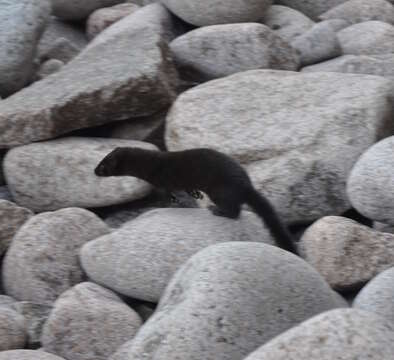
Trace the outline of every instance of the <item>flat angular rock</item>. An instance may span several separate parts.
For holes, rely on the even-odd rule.
[[[303,254],[306,261],[316,268],[319,272],[332,287],[340,291],[356,290],[382,271],[394,266],[394,234],[378,232],[347,218],[332,216],[328,216],[317,221],[306,230],[301,239],[301,246],[303,250]]]
[[[165,291],[155,312],[144,325],[133,340],[124,344],[109,360],[151,360],[190,359],[241,360],[252,351],[275,336],[309,318],[324,311],[343,306],[343,303],[316,272],[300,258],[273,246],[252,242],[228,242],[206,247],[188,260],[174,276]]]
[[[69,20],[81,20],[85,18],[90,15],[93,11],[97,9],[112,6],[124,2],[124,0],[88,0],[80,1],[58,0],[52,0],[53,6],[53,11],[54,15],[62,19]]]
[[[198,80],[207,80],[226,76],[234,73],[248,70],[259,69],[298,70],[299,58],[294,49],[278,35],[267,26],[255,23],[242,23],[240,24],[231,24],[207,26],[191,31],[177,38],[171,42],[170,47],[175,62],[183,77]]]
[[[324,23],[318,23],[306,32],[295,39],[291,44],[294,49],[298,50],[300,57],[301,65],[307,65],[316,63],[342,55],[342,50],[337,36],[330,24]]]
[[[137,116],[148,116],[169,105],[175,96],[174,89],[176,81],[176,74],[165,41],[168,35],[167,23],[171,22],[170,14],[160,4],[153,4],[143,8],[115,24],[115,28],[110,27],[99,36],[75,58],[65,66],[59,72],[36,83],[1,102],[0,107],[0,149],[51,138],[76,129],[95,126],[105,123]],[[152,19],[157,22],[151,25]]]
[[[88,243],[81,249],[80,261],[84,270],[92,280],[125,295],[142,300],[157,302],[175,271],[192,255],[207,246],[217,243],[229,241],[247,241],[264,242],[273,244],[273,240],[260,219],[252,213],[244,212],[241,218],[237,220],[214,216],[207,209],[158,209],[146,213],[127,223],[118,230]]]
[[[0,307],[0,354],[4,351],[14,349],[23,348],[25,344],[27,339],[25,327],[24,318],[14,310],[4,307]]]
[[[70,360],[105,360],[116,351],[119,346],[133,338],[141,325],[142,321],[137,313],[129,307],[115,294],[109,290],[90,282],[84,282],[63,293],[54,304],[54,308],[44,326],[43,333],[41,340],[44,350],[66,358]]]
[[[64,359],[55,355],[47,353],[41,350],[9,350],[11,351],[6,351],[0,352],[0,360],[64,360]]]
[[[151,189],[151,185],[139,179],[132,177],[112,177],[104,178],[95,176],[94,169],[103,158],[117,146],[135,146],[150,149],[155,149],[154,145],[130,140],[95,138],[72,137],[37,143],[14,148],[8,152],[4,163],[5,173],[9,180],[8,185],[17,203],[36,212],[49,211],[67,207],[95,207],[111,205],[141,198],[148,194]]]
[[[109,26],[136,11],[141,7],[136,4],[132,3],[123,3],[111,7],[105,8],[101,8],[93,12],[89,17],[87,21],[86,30],[87,35],[89,39],[92,39]]]
[[[302,68],[301,72],[332,72],[351,73],[366,74],[382,76],[386,78],[389,77],[394,78],[394,54],[376,54],[374,55],[345,55],[323,62]]]
[[[319,15],[340,4],[345,2],[347,0],[313,0],[315,1],[307,0],[276,0],[275,3],[281,5],[287,6],[291,8],[295,9],[303,13],[307,16],[314,20],[318,20]]]
[[[372,313],[353,309],[338,309],[323,313],[280,335],[245,358],[245,360],[303,360],[310,359],[331,360],[335,359],[348,360],[377,360],[390,359],[394,350],[394,333],[392,325]]]
[[[394,304],[393,300],[394,296],[394,268],[391,268],[380,273],[364,286],[355,298],[352,307],[375,313],[383,317],[394,326]]]
[[[261,20],[262,22],[273,30],[286,41],[290,43],[293,40],[298,36],[301,35],[311,28],[315,23],[315,22],[306,16],[302,13],[298,11],[286,6],[276,5],[272,5]]]
[[[295,72],[256,70],[239,73],[197,86],[181,94],[174,103],[167,117],[166,134],[166,144],[171,151],[197,147],[209,147],[223,152],[239,160],[247,169],[257,188],[270,199],[279,212],[286,220],[307,222],[328,214],[340,214],[349,208],[345,183],[352,167],[362,153],[383,136],[392,135],[391,82],[380,77],[329,73],[300,74]]]
[[[35,216],[25,223],[13,240],[12,244],[3,261],[3,283],[5,292],[19,300],[29,301],[50,306],[61,293],[83,280],[84,276],[78,260],[79,249],[85,243],[109,232],[109,228],[94,214],[84,209],[74,208],[70,208],[52,212],[47,212]]]
[[[390,24],[394,24],[394,6],[389,1],[383,0],[349,0],[335,7],[320,15],[319,17],[321,20],[336,19],[343,19],[352,24],[354,24],[374,20],[385,22]]]
[[[50,15],[51,7],[50,1],[46,0],[0,0],[0,79],[0,96],[7,96],[21,89],[26,85],[33,73],[33,62],[37,44],[48,20]]]
[[[371,147],[360,157],[350,173],[347,185],[347,192],[351,203],[360,213],[369,218],[378,221],[389,224],[394,225],[394,164],[393,160],[394,142],[394,135],[379,142]]]
[[[337,33],[344,54],[362,55],[363,54],[385,54],[394,53],[394,27],[390,24],[380,21],[365,21],[345,28]]]
[[[161,0],[162,3],[176,15],[188,23],[198,26],[217,25],[217,24],[234,23],[253,22],[262,18],[272,3],[272,0],[227,0],[224,2],[221,0],[199,0],[198,2],[194,0]]]
[[[14,203],[9,201],[0,199],[0,256],[3,255],[10,245],[15,234],[19,229],[33,214],[30,210],[25,208],[21,207]]]

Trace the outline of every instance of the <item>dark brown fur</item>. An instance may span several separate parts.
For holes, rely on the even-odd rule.
[[[95,170],[97,176],[133,176],[144,180],[159,188],[163,188],[168,191],[183,190],[190,192],[196,190],[206,193],[216,206],[213,210],[213,214],[233,218],[239,218],[242,204],[247,203],[264,220],[280,247],[297,254],[296,246],[290,234],[282,223],[269,201],[255,190],[247,173],[236,161],[224,154],[214,150],[202,148],[175,152],[164,152],[135,148],[119,147],[108,154],[98,165]]]

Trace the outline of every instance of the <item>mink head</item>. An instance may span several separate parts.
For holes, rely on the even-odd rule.
[[[145,173],[147,170],[147,164],[149,164],[152,151],[137,148],[123,147],[117,147],[103,158],[94,171],[96,175],[101,177],[116,176],[135,176],[140,178],[144,178]]]

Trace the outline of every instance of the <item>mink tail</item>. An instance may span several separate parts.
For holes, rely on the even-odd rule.
[[[246,190],[246,202],[264,221],[271,233],[275,239],[279,247],[295,254],[298,254],[297,248],[292,236],[280,219],[274,208],[270,202],[262,195],[256,190],[252,186]]]

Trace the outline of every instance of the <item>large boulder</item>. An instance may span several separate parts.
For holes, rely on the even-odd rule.
[[[175,96],[176,75],[166,42],[171,31],[171,14],[160,4],[151,4],[128,16],[107,29],[98,36],[75,58],[55,74],[35,83],[1,102],[0,113],[0,148],[16,146],[40,140],[48,139],[73,130],[138,116],[148,116],[169,105]]]
[[[198,26],[216,25],[217,24],[232,23],[253,22],[258,20],[263,17],[263,16],[272,3],[272,0],[227,0],[224,2],[221,0],[201,0],[197,1],[193,0],[161,0],[161,2],[180,18],[189,23]]]
[[[74,208],[69,208],[53,212],[42,213],[31,218],[18,232],[13,241],[11,246],[4,259],[2,272],[3,278],[3,283],[6,293],[20,300],[30,301],[40,304],[52,304],[62,292],[84,280],[84,274],[79,264],[78,255],[81,246],[85,243],[109,232],[109,228],[94,214],[84,209]]]
[[[174,276],[165,291],[155,312],[143,326],[133,340],[126,343],[109,359],[114,360],[153,360],[190,359],[241,360],[252,351],[275,336],[309,318],[322,312],[345,305],[318,274],[318,273],[300,258],[281,249],[266,244],[251,242],[227,242],[205,248],[190,258]]]
[[[0,97],[7,96],[19,90],[27,84],[31,77],[34,69],[33,62],[35,55],[37,45],[41,35],[50,16],[51,6],[50,0],[0,0],[0,80]]]
[[[346,192],[346,180],[351,169],[360,155],[378,140],[392,132],[392,87],[390,81],[376,76],[328,73],[302,73],[266,70],[254,70],[240,73],[197,86],[181,94],[174,103],[167,117],[166,143],[171,151],[197,147],[209,147],[231,155],[245,165],[257,188],[267,195],[287,221],[310,221],[327,214],[340,214],[349,207]]]
[[[330,360],[336,359],[347,360],[382,360],[391,358],[394,350],[394,332],[391,324],[373,313],[352,309],[337,309],[319,315],[280,335],[245,358],[245,360]]]
[[[157,302],[172,276],[185,261],[195,253],[207,246],[225,241],[249,241],[274,243],[268,231],[264,227],[261,219],[249,212],[244,212],[240,219],[236,220],[214,216],[206,209],[157,209],[144,214],[125,224],[118,230],[88,243],[82,248],[80,257],[82,266],[92,280],[125,295],[138,299]]]
[[[370,148],[361,156],[353,168],[350,174],[347,185],[347,192],[352,205],[361,213],[367,217],[380,222],[394,225],[394,163],[393,159],[394,143],[394,135],[381,141]]]
[[[95,168],[102,159],[117,146],[135,146],[150,149],[157,148],[151,144],[129,140],[97,138],[71,137],[26,145],[14,148],[7,153],[4,164],[5,171],[8,181],[8,185],[17,203],[37,212],[55,210],[67,207],[98,207],[120,203],[141,198],[147,195],[151,189],[151,185],[142,180],[132,177],[97,177],[94,172]]]

